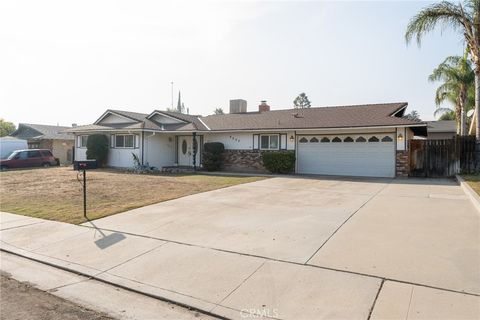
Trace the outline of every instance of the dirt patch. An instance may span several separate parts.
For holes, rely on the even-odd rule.
[[[147,205],[177,198],[197,193],[264,179],[260,177],[228,176],[216,176],[196,174],[186,175],[156,175],[134,174],[111,170],[92,170],[87,172],[88,214],[89,219],[95,219]],[[69,167],[8,171],[0,173],[0,209],[4,211],[46,219],[78,224],[84,222],[83,213],[83,200],[82,185],[77,179],[77,172]]]
[[[40,319],[59,320],[86,320],[107,320],[114,319],[106,314],[88,309],[33,287],[27,283],[20,282],[13,279],[4,274],[0,274],[0,319],[3,320],[36,320]]]

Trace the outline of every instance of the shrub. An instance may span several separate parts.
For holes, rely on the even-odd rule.
[[[217,171],[221,169],[222,163],[222,154],[224,150],[224,145],[219,142],[213,142],[209,143],[205,143],[204,145],[202,157],[203,165],[204,168],[209,171]]]
[[[94,134],[88,136],[87,145],[87,149],[86,153],[87,159],[93,159],[97,160],[98,166],[105,166],[107,161],[109,146],[109,140],[107,136],[102,134]]]
[[[261,154],[264,166],[269,172],[274,173],[289,173],[294,171],[295,161],[295,154],[292,152],[265,152]]]

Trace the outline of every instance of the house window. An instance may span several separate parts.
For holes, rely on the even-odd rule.
[[[134,135],[115,135],[115,148],[134,148],[134,145],[135,139]]]
[[[79,148],[86,148],[87,146],[88,135],[83,135],[79,137]]]
[[[278,150],[279,148],[279,138],[278,134],[274,134],[276,135],[261,135],[260,138],[260,146],[262,150]]]

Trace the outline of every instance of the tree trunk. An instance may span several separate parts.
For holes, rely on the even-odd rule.
[[[465,117],[465,113],[464,108],[461,109],[460,120],[460,135],[463,136],[465,135],[466,121]]]
[[[480,111],[479,113],[480,105],[480,71],[478,65],[475,69],[475,117],[476,125],[475,123],[476,138],[477,144],[480,143]]]

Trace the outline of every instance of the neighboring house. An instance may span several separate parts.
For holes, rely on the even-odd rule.
[[[390,177],[407,175],[408,157],[407,140],[415,136],[426,136],[426,123],[403,118],[408,103],[394,103],[348,106],[279,110],[271,111],[264,100],[256,112],[247,112],[246,100],[230,100],[230,114],[199,116],[156,110],[149,114],[112,110],[107,110],[94,124],[72,128],[66,131],[76,134],[76,160],[86,159],[86,142],[89,134],[102,133],[109,136],[110,146],[108,165],[114,167],[133,167],[132,153],[135,153],[143,164],[160,168],[170,166],[201,166],[202,160],[201,156],[203,144],[207,142],[222,142],[225,146],[224,169],[233,171],[260,172],[264,171],[261,154],[265,152],[294,152],[296,156],[295,173],[313,174]],[[194,143],[199,146],[197,152]]]
[[[444,121],[431,121],[427,122],[428,140],[432,140],[451,139],[456,137],[457,131],[456,120],[446,120]]]
[[[20,123],[16,131],[11,134],[12,137],[27,140],[29,149],[49,149],[55,157],[59,159],[60,164],[67,164],[72,163],[73,158],[74,136],[71,134],[62,132],[72,127],[46,125],[32,124]]]

